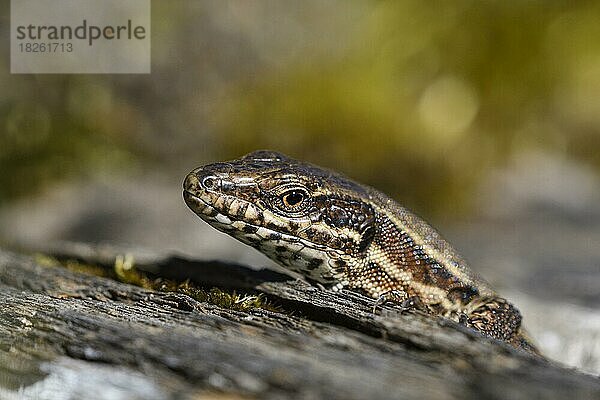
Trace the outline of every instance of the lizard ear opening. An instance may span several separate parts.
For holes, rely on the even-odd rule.
[[[359,252],[362,253],[366,251],[372,242],[375,236],[376,231],[374,227],[372,226],[368,226],[363,232],[362,234],[360,243],[358,249]]]
[[[365,252],[369,247],[373,241],[376,234],[375,221],[375,213],[372,207],[362,202],[361,208],[361,212],[364,217],[364,219],[359,227],[359,231],[361,234],[361,239],[357,250],[361,253]]]

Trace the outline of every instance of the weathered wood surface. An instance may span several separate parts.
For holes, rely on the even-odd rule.
[[[451,322],[385,307],[379,315],[372,315],[373,301],[353,292],[332,293],[272,271],[258,271],[236,265],[143,255],[137,257],[138,268],[172,278],[191,280],[203,286],[252,293],[264,293],[287,313],[279,313],[258,309],[247,312],[232,311],[196,301],[182,294],[155,292],[103,278],[75,273],[63,268],[38,265],[33,257],[0,251],[0,399],[162,399],[233,395],[245,398],[420,399],[589,399],[600,399],[600,379],[552,364],[478,335]],[[107,266],[113,264],[117,251],[76,246],[64,248],[59,256]]]

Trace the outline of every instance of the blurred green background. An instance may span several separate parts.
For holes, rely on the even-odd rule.
[[[109,242],[125,246],[140,246],[160,252],[180,252],[192,257],[235,261],[257,267],[271,263],[251,249],[211,229],[188,210],[181,199],[181,183],[186,173],[201,164],[235,158],[257,149],[271,149],[339,171],[379,189],[432,222],[477,270],[524,312],[526,324],[546,355],[590,372],[600,372],[600,6],[599,1],[408,1],[284,0],[164,1],[152,1],[152,73],[147,75],[10,75],[8,60],[0,64],[0,246],[39,249],[57,241]],[[9,1],[0,2],[0,48],[9,57]]]
[[[6,61],[0,67],[0,203],[35,194],[61,180],[100,174],[130,174],[145,170],[171,170],[234,157],[259,148],[274,149],[336,169],[379,188],[425,215],[469,212],[474,190],[490,169],[501,166],[516,154],[541,149],[600,168],[600,3],[596,1],[546,2],[459,1],[455,2],[390,1],[334,2],[225,1],[219,2],[154,2],[152,15],[152,75],[9,75]],[[8,11],[2,20],[6,32]]]

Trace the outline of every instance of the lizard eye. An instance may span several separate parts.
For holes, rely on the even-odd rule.
[[[307,190],[301,187],[288,187],[286,188],[280,188],[278,193],[275,198],[274,205],[283,213],[291,215],[296,215],[304,212],[309,205],[310,196]]]
[[[305,198],[305,194],[302,192],[298,190],[293,190],[288,192],[287,192],[282,195],[282,201],[285,206],[290,207],[295,207],[299,205],[303,202]]]

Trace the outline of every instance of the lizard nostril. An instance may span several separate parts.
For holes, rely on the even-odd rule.
[[[210,176],[206,177],[202,180],[202,186],[206,188],[207,189],[214,189],[216,186],[216,181],[214,177]]]

